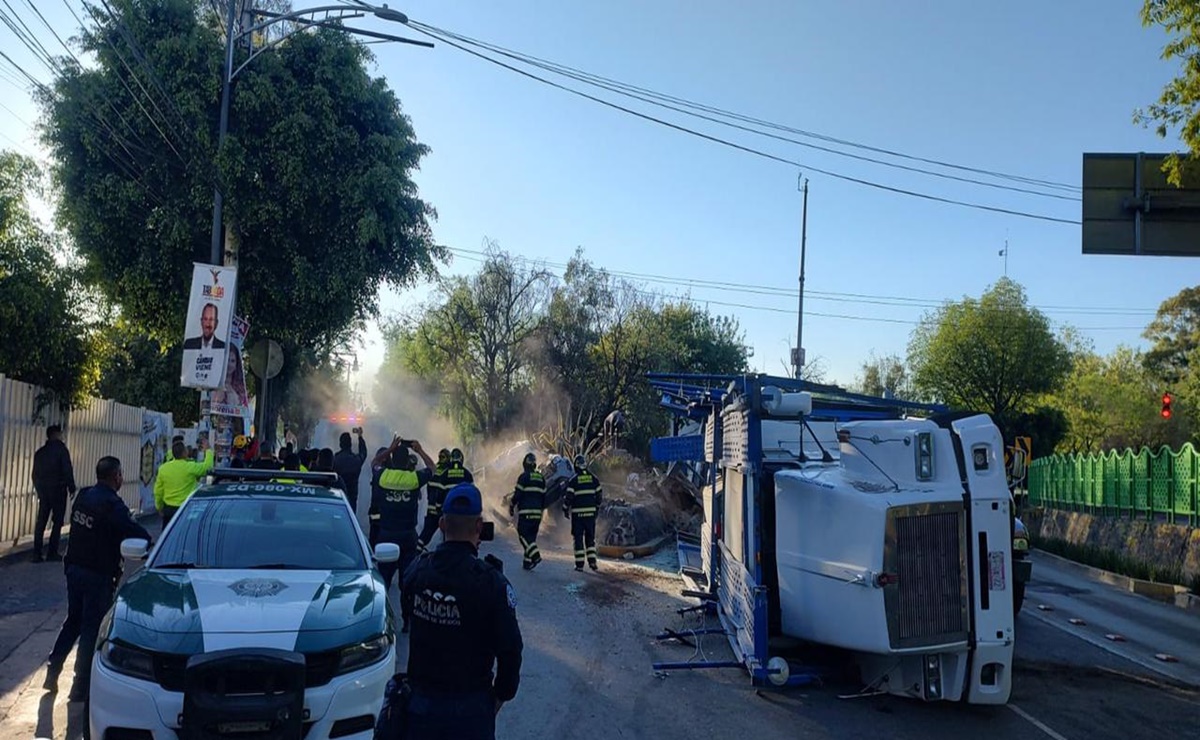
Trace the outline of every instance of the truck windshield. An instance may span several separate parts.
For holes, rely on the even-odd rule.
[[[191,501],[178,513],[179,521],[167,532],[149,568],[168,568],[182,563],[194,568],[259,569],[364,570],[367,566],[355,527],[344,504],[334,501],[246,498],[217,498]]]

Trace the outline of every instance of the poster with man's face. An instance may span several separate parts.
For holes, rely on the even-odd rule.
[[[225,379],[229,338],[236,284],[236,268],[195,263],[184,337],[181,385],[185,387],[212,389],[222,387]]]

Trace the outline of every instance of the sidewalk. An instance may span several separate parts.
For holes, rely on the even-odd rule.
[[[32,538],[24,538],[15,548],[9,543],[0,549],[0,725],[2,738],[44,738],[52,740],[76,740],[82,736],[83,703],[67,703],[67,696],[73,679],[74,651],[68,659],[59,680],[59,692],[53,693],[41,689],[45,674],[44,662],[52,647],[66,614],[66,582],[63,564],[59,562],[31,563]],[[139,521],[156,537],[159,533],[158,514],[138,516]],[[65,527],[62,548],[65,553],[69,530]]]

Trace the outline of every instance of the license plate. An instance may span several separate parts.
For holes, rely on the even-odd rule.
[[[270,721],[242,721],[238,722],[233,722],[219,723],[217,729],[220,734],[229,734],[260,733],[270,731],[272,724]]]
[[[1003,551],[990,551],[989,556],[990,584],[990,591],[1002,591],[1006,589],[1006,577]]]

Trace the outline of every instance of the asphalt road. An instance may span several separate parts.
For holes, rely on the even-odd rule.
[[[484,547],[502,557],[519,598],[518,610],[526,646],[521,692],[498,717],[498,736],[514,738],[601,736],[608,738],[657,738],[734,737],[751,732],[757,738],[945,738],[1127,740],[1131,737],[1196,737],[1200,694],[1150,668],[1144,654],[1165,645],[1180,650],[1177,679],[1193,680],[1196,668],[1195,637],[1200,636],[1200,617],[1086,580],[1082,583],[1039,558],[1025,611],[1019,616],[1013,698],[1010,706],[985,708],[878,697],[843,699],[863,688],[853,677],[831,677],[823,687],[781,692],[755,690],[740,669],[674,671],[656,676],[650,665],[657,660],[730,659],[724,637],[706,637],[696,648],[655,642],[661,629],[704,626],[700,616],[679,616],[675,610],[691,603],[679,596],[680,582],[669,572],[670,554],[646,565],[603,561],[601,573],[574,573],[563,521],[555,520],[542,538],[546,561],[535,572],[521,572],[515,534],[502,523],[497,528],[500,541]],[[0,719],[5,738],[78,738],[78,705],[64,702],[71,669],[63,671],[63,690],[57,695],[41,691],[42,663],[62,618],[65,587],[60,566],[11,560],[0,565]],[[1110,645],[1102,633],[1137,621],[1141,631],[1128,630],[1127,643]],[[1086,615],[1086,630],[1065,622],[1077,614]],[[1053,613],[1036,610],[1039,602],[1055,606]],[[1137,663],[1121,655],[1121,650],[1136,651]],[[407,644],[401,639],[400,666],[406,660]]]

